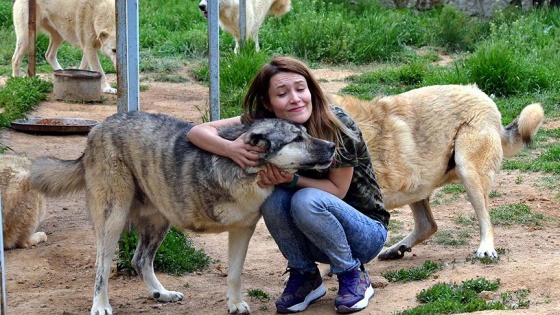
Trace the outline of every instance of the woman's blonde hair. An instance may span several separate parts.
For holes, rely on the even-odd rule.
[[[312,97],[312,112],[308,121],[303,124],[307,129],[308,133],[313,136],[321,139],[331,141],[337,143],[337,151],[341,140],[341,133],[344,133],[353,138],[357,136],[339,120],[331,110],[329,101],[318,82],[311,73],[308,67],[300,61],[291,57],[283,56],[273,58],[270,62],[262,67],[253,80],[244,99],[243,106],[244,111],[243,120],[249,122],[255,119],[262,118],[275,118],[274,114],[270,109],[270,99],[268,94],[271,78],[276,74],[284,72],[299,74],[306,79],[307,85]]]

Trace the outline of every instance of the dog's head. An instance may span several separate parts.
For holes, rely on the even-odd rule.
[[[279,169],[287,171],[299,169],[323,169],[328,167],[332,163],[335,150],[335,144],[331,142],[315,138],[309,135],[303,126],[286,120],[278,119],[260,119],[254,121],[245,134],[245,142],[254,146],[258,146],[266,150],[262,155],[261,159],[263,164],[270,163],[276,165]]]
[[[198,6],[200,10],[201,10],[205,17],[206,18],[208,17],[207,4],[207,0],[201,0]]]
[[[98,39],[101,45],[101,50],[104,55],[110,58],[115,69],[116,69],[117,53],[116,33],[114,29],[112,30],[105,29],[100,31],[98,35]]]

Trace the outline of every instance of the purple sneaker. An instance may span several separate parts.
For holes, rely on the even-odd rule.
[[[374,295],[374,291],[366,271],[361,265],[361,268],[356,268],[338,275],[339,285],[339,290],[335,299],[335,308],[338,313],[350,313],[362,310],[367,307],[369,301]]]
[[[286,272],[290,272],[286,287],[280,297],[276,301],[277,313],[293,313],[302,311],[306,309],[308,305],[314,302],[326,294],[326,290],[322,283],[322,279],[319,271],[302,273],[296,270],[288,268]]]

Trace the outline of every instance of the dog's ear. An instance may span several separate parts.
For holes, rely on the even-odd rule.
[[[263,134],[251,131],[246,133],[244,139],[245,143],[249,144],[253,146],[257,146],[267,150],[270,148],[270,141],[264,137],[263,138]]]
[[[102,43],[104,43],[109,37],[109,33],[107,31],[103,30],[99,33],[98,38],[98,40]]]

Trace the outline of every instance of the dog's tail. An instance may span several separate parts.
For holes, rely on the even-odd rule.
[[[279,17],[285,14],[291,10],[291,0],[275,0],[269,9],[268,13],[270,13],[277,17]]]
[[[85,188],[85,173],[82,161],[83,156],[75,160],[65,160],[49,157],[39,158],[32,164],[30,174],[31,186],[35,189],[50,197],[57,197],[79,191]]]
[[[506,157],[515,155],[526,145],[530,144],[530,143],[539,129],[544,119],[544,111],[541,105],[537,103],[526,106],[517,117],[508,125],[502,128],[502,133],[501,135],[503,152]]]

